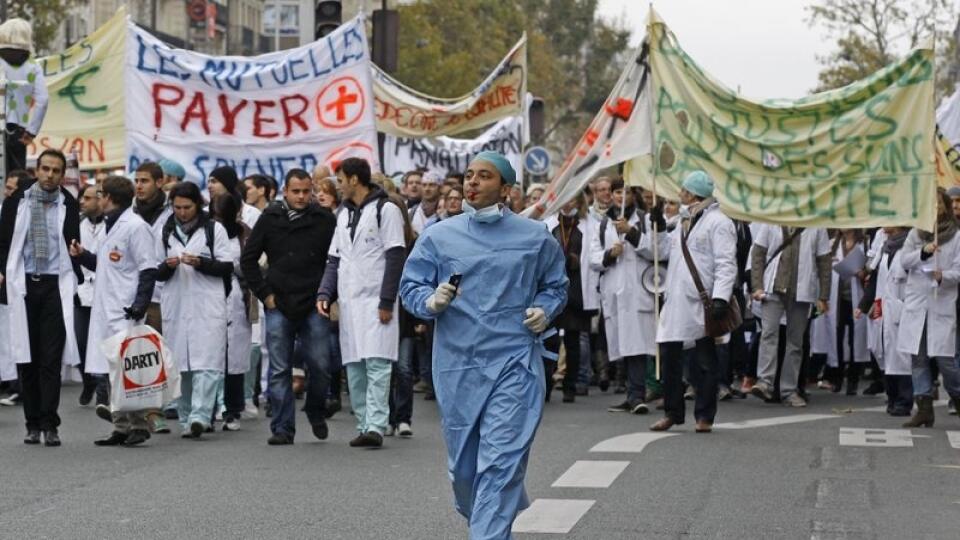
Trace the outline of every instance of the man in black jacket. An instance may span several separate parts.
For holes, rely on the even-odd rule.
[[[70,258],[68,248],[71,243],[80,241],[79,206],[75,198],[61,186],[66,165],[65,155],[56,150],[45,150],[38,158],[37,181],[26,190],[19,190],[4,201],[0,215],[0,301],[10,307],[11,326],[10,349],[17,361],[24,362],[18,366],[27,432],[24,443],[39,444],[42,430],[46,446],[59,446],[61,442],[58,434],[62,360],[77,363],[79,355],[74,334],[65,330],[73,327],[73,298],[77,284],[83,280],[79,262]]]
[[[309,374],[305,409],[314,435],[322,441],[328,436],[324,404],[329,377],[328,372],[330,328],[329,321],[318,314],[315,308],[315,299],[323,274],[331,241],[336,227],[336,219],[332,213],[313,202],[312,183],[309,173],[301,169],[292,169],[286,176],[283,200],[266,208],[246,244],[241,257],[241,268],[250,288],[264,304],[267,341],[270,364],[270,401],[272,412],[270,445],[293,444],[295,432],[295,405],[291,376],[291,368],[295,341],[304,349]],[[268,269],[264,277],[259,265],[260,256],[266,253]]]

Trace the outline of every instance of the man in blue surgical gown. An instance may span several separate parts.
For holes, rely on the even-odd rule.
[[[512,213],[502,203],[516,181],[516,173],[501,153],[481,152],[470,165],[465,176],[465,198],[477,212],[453,217],[426,229],[406,262],[399,291],[405,308],[418,318],[436,320],[433,365],[434,386],[441,416],[457,510],[469,520],[470,539],[511,539],[511,526],[518,513],[529,505],[523,484],[529,452],[542,414],[545,389],[544,385],[542,332],[566,304],[567,284],[564,257],[559,245],[542,224]],[[448,283],[452,275],[463,275],[458,288]]]

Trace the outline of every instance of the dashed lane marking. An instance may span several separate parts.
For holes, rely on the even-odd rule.
[[[839,446],[846,446],[875,447],[892,447],[911,448],[914,446],[913,437],[910,430],[902,429],[888,429],[839,428]]]
[[[514,522],[512,529],[514,533],[545,533],[564,534],[569,533],[578,522],[595,503],[595,500],[543,499],[536,499],[530,507],[521,513]]]
[[[960,449],[960,431],[948,431],[946,432],[949,442],[950,446],[954,449]]]
[[[586,488],[608,488],[626,468],[631,463],[628,461],[576,461],[570,468],[553,483],[551,487]]]

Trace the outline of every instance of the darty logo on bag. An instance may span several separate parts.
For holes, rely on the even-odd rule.
[[[154,334],[142,336],[136,336],[128,338],[121,345],[121,356],[123,363],[123,377],[124,389],[129,391],[165,383],[167,379],[166,372],[163,368],[163,360],[161,352],[161,345],[159,337]]]

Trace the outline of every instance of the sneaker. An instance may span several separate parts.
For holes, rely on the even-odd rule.
[[[257,419],[259,416],[259,408],[254,404],[252,399],[245,401],[245,407],[241,415],[241,419]]]
[[[622,402],[622,403],[608,407],[607,412],[631,412],[633,408],[633,405],[627,401]]]
[[[755,378],[751,377],[744,377],[741,383],[740,390],[742,393],[746,394],[750,393],[753,387],[757,382]]]
[[[427,393],[428,391],[432,391],[432,387],[427,381],[421,380],[413,385],[413,393]]]
[[[696,396],[696,394],[695,390],[691,387],[684,393],[684,400],[691,401],[695,400]]]
[[[15,406],[17,405],[22,401],[19,393],[14,393],[1,399],[0,400],[0,405],[5,406]]]
[[[807,402],[801,397],[795,393],[789,395],[781,400],[784,406],[796,408],[802,408],[807,406]]]
[[[633,406],[633,408],[629,411],[633,414],[639,415],[643,415],[648,414],[649,410],[648,406],[645,403],[641,402]]]
[[[387,426],[387,427],[384,434],[385,437],[390,437],[394,436],[396,430],[394,426],[390,425],[391,426]]]
[[[267,443],[272,446],[285,445],[290,445],[294,444],[294,440],[292,436],[286,434],[280,433],[275,433],[268,439]]]
[[[223,431],[240,431],[240,426],[239,419],[235,417],[229,417],[224,420],[223,427]]]
[[[412,428],[410,424],[405,422],[401,422],[398,426],[396,430],[397,435],[402,438],[409,438],[413,436]]]
[[[150,419],[150,429],[153,433],[162,434],[169,434],[171,431],[168,426],[165,419],[161,416],[153,415]]]
[[[718,401],[726,401],[732,399],[733,393],[729,387],[723,386],[718,390],[718,398],[717,396]]]
[[[95,411],[96,416],[101,419],[108,422],[112,423],[113,420],[109,405],[100,404],[96,406]]]
[[[817,388],[830,391],[834,391],[834,387],[833,384],[828,381],[824,380],[820,380],[817,384]]]
[[[752,387],[750,393],[755,396],[765,401],[768,401],[773,399],[772,391],[769,386],[769,385],[761,381],[757,381]]]

